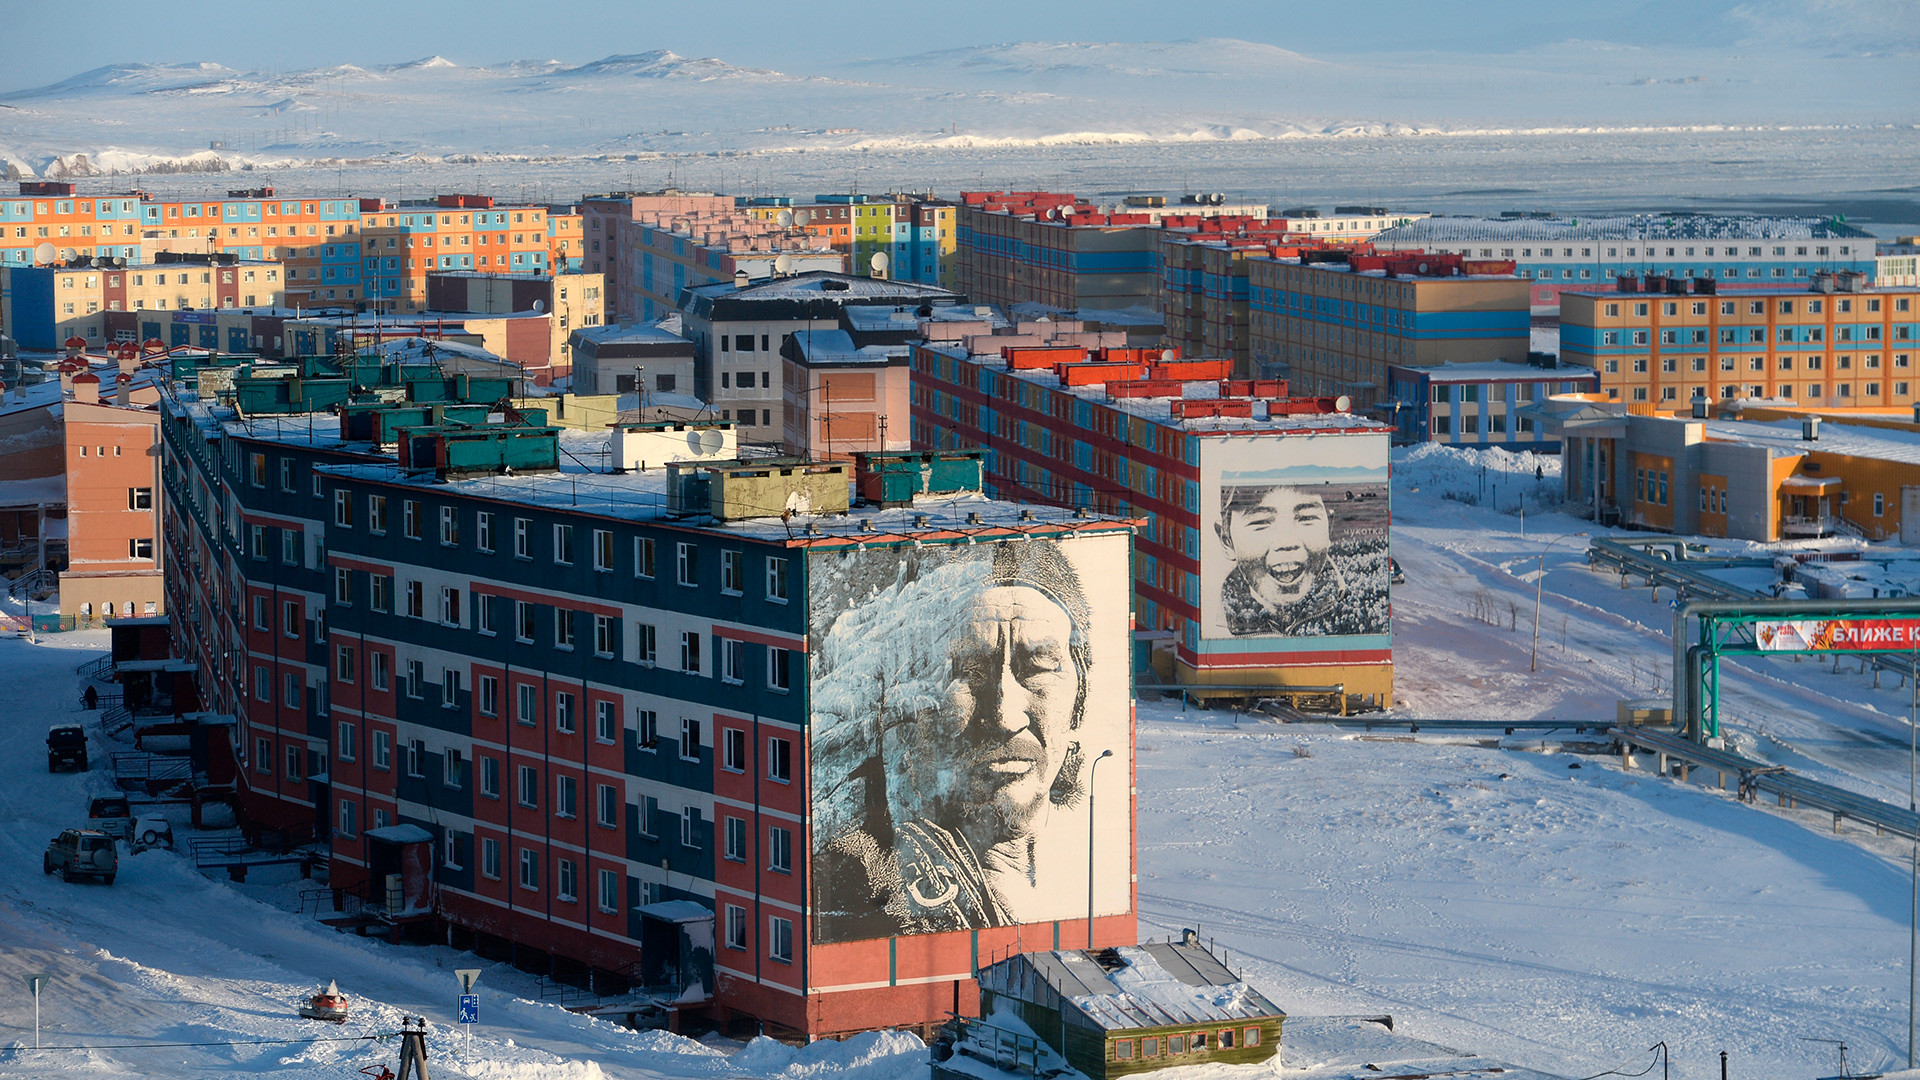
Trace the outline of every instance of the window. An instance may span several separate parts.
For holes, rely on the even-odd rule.
[[[252,628],[257,631],[267,632],[271,629],[269,621],[268,608],[268,599],[264,596],[252,596],[251,600],[252,618]]]
[[[440,543],[444,546],[456,546],[459,542],[459,532],[457,514],[455,507],[441,507],[440,512]]]
[[[767,652],[767,683],[769,688],[778,691],[788,691],[791,687],[791,650],[769,646]]]
[[[340,761],[351,762],[355,760],[356,752],[356,737],[357,733],[356,724],[349,722],[341,722],[338,726],[338,742],[336,755]]]
[[[652,538],[638,536],[635,540],[634,555],[634,575],[639,578],[653,578],[655,574],[655,544]]]
[[[773,960],[790,963],[792,959],[792,945],[793,925],[790,919],[778,916],[769,916],[769,932],[768,955]]]
[[[791,873],[791,855],[792,833],[787,827],[773,826],[769,828],[768,859],[768,869],[776,872]]]
[[[405,595],[404,611],[405,615],[412,618],[424,618],[424,585],[418,581],[409,581],[405,583],[404,597]]]
[[[458,700],[461,683],[461,674],[458,670],[450,668],[443,668],[441,685],[442,691],[442,707],[450,709],[457,708],[459,704]]]
[[[487,878],[497,880],[500,876],[500,844],[498,840],[493,838],[481,838],[481,873]]]
[[[737,595],[743,591],[743,553],[735,550],[722,551],[722,592]]]
[[[456,586],[446,586],[441,588],[440,620],[444,625],[457,626],[461,623],[460,603],[462,591]]]
[[[153,509],[153,489],[149,486],[139,488],[130,488],[128,505],[130,510],[141,511],[147,511]]]
[[[350,800],[342,799],[339,805],[339,832],[344,836],[351,837],[356,835],[357,817],[357,812],[356,804]]]
[[[768,737],[767,774],[769,779],[780,782],[791,782],[791,743],[788,739],[777,737]]]
[[[1261,1029],[1257,1027],[1250,1027],[1242,1030],[1241,1046],[1246,1047],[1258,1046],[1261,1042]]]
[[[571,565],[573,561],[573,526],[564,524],[554,524],[553,529],[554,559],[555,564]]]
[[[298,782],[304,778],[304,767],[305,751],[304,747],[297,745],[288,745],[285,747],[286,769],[285,776],[288,781]]]
[[[599,910],[604,913],[612,913],[618,911],[618,878],[616,872],[610,869],[600,869],[598,873],[598,891],[597,898]]]
[[[724,819],[724,857],[730,861],[745,862],[747,855],[747,821],[739,817],[729,816]]]
[[[787,559],[779,557],[768,557],[766,568],[766,598],[771,601],[784,603],[788,600]]]
[[[701,733],[701,722],[695,718],[681,717],[680,755],[684,760],[698,761],[700,757]]]
[[[721,642],[721,674],[724,681],[737,684],[744,681],[745,653],[745,642],[736,639],[724,638]]]
[[[1167,1036],[1167,1051],[1169,1055],[1185,1053],[1187,1048],[1187,1037],[1183,1034],[1175,1034]]]
[[[533,890],[537,890],[539,886],[539,866],[537,854],[533,849],[522,847],[520,851],[520,865],[519,882],[522,888]]]
[[[636,623],[637,663],[650,666],[657,662],[657,635],[655,626],[647,623]]]
[[[612,657],[615,651],[614,634],[614,621],[611,616],[596,614],[594,618],[594,651],[597,656]]]
[[[747,913],[745,908],[739,905],[727,904],[725,908],[725,942],[727,947],[738,950],[744,950],[747,946]]]
[[[700,649],[701,637],[697,632],[683,631],[681,635],[681,671],[691,674],[698,674],[700,670]]]
[[[342,645],[336,647],[336,661],[335,670],[336,678],[342,682],[349,683],[354,682],[355,654],[351,646]]]
[[[1883,493],[1876,492],[1873,497],[1873,515],[1877,517],[1884,515],[1885,503],[1885,497]]]
[[[575,705],[575,695],[569,692],[557,692],[555,700],[555,713],[556,729],[561,732],[571,734],[576,730]]]
[[[424,665],[422,661],[416,660],[409,660],[406,666],[405,687],[408,697],[419,698],[424,696]]]
[[[522,807],[538,808],[538,773],[535,767],[522,764],[519,768],[519,802]]]
[[[676,544],[677,552],[677,582],[684,586],[697,586],[697,549],[693,544],[681,542]]]
[[[701,817],[699,809],[691,806],[683,807],[681,818],[681,845],[688,848],[697,849],[701,846],[699,833],[701,822]]]
[[[537,718],[536,701],[536,689],[532,683],[522,683],[517,686],[517,709],[516,718],[519,723],[527,725],[535,724]]]
[[[524,518],[514,518],[514,557],[522,559],[530,559],[529,520]]]
[[[498,798],[500,789],[500,760],[492,757],[482,757],[478,759],[480,766],[480,790],[482,795],[489,798]]]
[[[425,775],[424,770],[425,744],[423,740],[417,739],[409,739],[406,744],[406,753],[405,762],[406,774],[410,777],[421,777]]]
[[[374,611],[384,613],[389,611],[390,605],[390,592],[392,579],[386,575],[378,574],[370,574],[369,578],[370,592],[370,605]]]
[[[555,816],[570,819],[575,818],[577,811],[577,778],[565,775],[556,775],[555,780],[555,791],[554,810]]]
[[[374,730],[372,734],[372,764],[376,769],[385,770],[390,769],[391,757],[392,733],[382,730]]]
[[[383,692],[389,690],[390,665],[391,661],[388,654],[377,650],[369,650],[369,681],[372,689]]]
[[[352,595],[351,582],[351,571],[345,568],[336,568],[334,574],[334,602],[343,606],[350,605]]]
[[[747,767],[747,738],[744,730],[733,728],[723,729],[723,768],[735,772],[744,772]]]
[[[575,613],[571,610],[555,608],[555,623],[554,643],[556,648],[571,650],[574,646],[575,636]]]
[[[478,549],[484,553],[494,553],[494,515],[490,512],[481,511],[476,514],[476,541]]]
[[[1119,1061],[1128,1061],[1133,1059],[1134,1045],[1134,1040],[1118,1040],[1114,1043],[1115,1059]]]
[[[612,784],[597,784],[596,789],[596,821],[601,827],[612,828],[617,827],[620,801],[618,789]]]
[[[476,594],[473,607],[476,618],[476,630],[483,635],[491,636],[496,633],[494,617],[496,598],[483,594]]]
[[[636,738],[637,748],[644,750],[656,750],[658,745],[657,714],[654,710],[636,708]]]
[[[464,785],[463,756],[459,750],[450,747],[445,750],[443,761],[443,782],[446,787],[458,789]]]
[[[594,547],[594,567],[596,571],[607,572],[612,570],[613,550],[613,535],[611,531],[595,529],[593,533]]]

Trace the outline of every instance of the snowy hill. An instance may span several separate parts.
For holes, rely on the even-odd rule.
[[[342,64],[287,72],[248,71],[210,62],[113,65],[0,97],[0,161],[17,174],[66,176],[149,169],[176,171],[194,154],[217,153],[185,167],[212,170],[491,155],[566,159],[629,154],[767,153],[831,149],[888,150],[1262,140],[1490,131],[1561,132],[1606,129],[1856,124],[1914,120],[1911,96],[1860,93],[1862,85],[1895,85],[1912,78],[1902,50],[1800,57],[1798,80],[1776,80],[1737,51],[1573,40],[1504,54],[1418,53],[1321,57],[1227,37],[1166,42],[1018,42],[849,61],[809,59],[779,70],[659,50],[617,53],[586,63],[522,60],[475,65],[437,55],[391,65]]]

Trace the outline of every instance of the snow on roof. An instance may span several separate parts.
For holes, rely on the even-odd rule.
[[[952,291],[937,286],[892,279],[880,279],[820,271],[785,277],[779,277],[750,282],[745,288],[738,287],[731,281],[716,282],[693,287],[689,291],[696,295],[746,302],[757,301],[824,299],[846,300],[894,297],[939,298],[956,296]],[[830,282],[837,283],[831,290],[825,286]]]
[[[1767,447],[1774,451],[1774,456],[1822,452],[1909,464],[1920,465],[1920,431],[1848,425],[1831,419],[1822,420],[1817,440],[1804,440],[1801,421],[1795,419],[1765,422],[1721,420],[1693,421],[1703,424],[1707,434],[1713,438]]]
[[[1124,946],[1106,952],[1062,951],[1028,954],[1027,958],[1041,976],[1094,1023],[1107,1030],[1258,1019],[1285,1015],[1279,1007],[1239,978],[1206,949],[1182,944],[1153,943],[1142,946]]]
[[[1387,229],[1374,238],[1375,245],[1388,246],[1398,243],[1449,243],[1491,241],[1718,240],[1773,239],[1872,239],[1871,234],[1850,225],[1826,218],[1743,215],[1673,214],[1632,214],[1570,219],[1494,219],[1474,217],[1432,217]]]
[[[696,922],[712,919],[714,915],[713,910],[694,901],[682,899],[677,899],[636,906],[632,910],[642,916],[674,923]]]
[[[910,355],[911,347],[907,344],[856,346],[846,330],[797,331],[793,335],[796,345],[807,364],[883,364],[891,361],[904,359]]]
[[[576,337],[600,345],[645,343],[692,344],[677,333],[658,325],[648,324],[619,324],[582,327],[573,332]]]
[[[364,834],[366,838],[402,844],[431,842],[433,838],[426,830],[416,825],[408,824],[397,824],[368,830]]]
[[[1050,371],[1031,369],[1001,371],[1003,362],[998,355],[970,356],[962,345],[932,344],[924,347],[985,367],[992,367],[1001,373],[1161,425],[1192,432],[1260,434],[1265,433],[1311,433],[1317,431],[1354,431],[1378,429],[1383,435],[1393,430],[1390,425],[1344,412],[1279,416],[1175,418],[1172,414],[1173,400],[1213,400],[1219,398],[1219,380],[1184,380],[1180,397],[1109,398],[1104,384],[1066,386]]]
[[[1430,381],[1450,383],[1463,382],[1481,382],[1497,380],[1532,381],[1560,381],[1595,378],[1595,369],[1581,365],[1564,365],[1552,367],[1536,367],[1528,364],[1493,362],[1445,364],[1434,367],[1425,367],[1410,365],[1389,365],[1396,370],[1427,377]]]

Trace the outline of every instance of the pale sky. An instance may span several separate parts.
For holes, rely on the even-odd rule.
[[[1468,4],[1445,0],[1202,0],[1198,3],[1136,0],[1036,4],[1028,0],[970,0],[966,4],[844,0],[831,4],[749,0],[704,4],[581,0],[555,8],[502,0],[473,0],[457,5],[396,0],[268,0],[251,4],[197,0],[0,0],[8,48],[0,90],[25,90],[109,64],[213,61],[234,69],[277,71],[349,63],[370,67],[439,54],[465,66],[550,58],[577,64],[613,54],[659,49],[806,74],[849,60],[1012,41],[1138,41],[1217,37],[1256,41],[1314,55],[1353,57],[1371,52],[1499,53],[1525,50],[1571,39],[1722,52],[1744,46],[1845,55],[1920,52],[1920,0],[1473,0]]]

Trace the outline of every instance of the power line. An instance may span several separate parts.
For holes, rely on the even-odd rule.
[[[30,1050],[87,1050],[246,1046],[259,1045],[303,1045],[323,1043],[382,1041],[396,1037],[398,1032],[387,1032],[361,1036],[319,1037],[304,1039],[269,1039],[190,1042],[152,1042],[117,1044],[96,1044],[64,1046],[20,1047],[15,1049],[16,1053]]]

